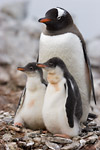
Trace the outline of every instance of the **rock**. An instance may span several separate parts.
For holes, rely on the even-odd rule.
[[[0,115],[0,119],[3,119],[4,117],[4,115]]]
[[[31,137],[30,139],[27,135],[26,137],[26,133],[25,135],[22,139],[22,141],[31,141]],[[24,129],[23,132],[24,134]],[[26,131],[25,130],[25,132],[26,132]]]
[[[97,143],[95,145],[96,150],[100,150],[100,138]]]
[[[32,149],[34,147],[34,143],[35,142],[31,141],[27,143],[27,148]]]
[[[7,142],[7,141],[11,141],[12,139],[12,135],[10,134],[4,134],[3,136],[3,140]]]
[[[35,138],[35,135],[37,135],[33,132],[29,133],[27,133],[27,136],[30,138]]]
[[[13,121],[12,117],[6,117],[2,120],[8,124],[13,123]]]
[[[22,1],[18,1],[16,0],[16,1],[8,3],[7,3],[4,5],[3,6],[1,9],[2,12],[14,18],[15,19],[21,19],[25,18],[26,14],[26,9],[27,11],[26,7],[27,9],[27,1],[23,0],[25,1],[20,0]]]
[[[22,1],[24,0],[18,1],[17,0],[11,3],[6,3],[2,8],[0,11],[0,56],[0,84],[10,83],[9,81],[16,86],[20,87],[20,88],[24,86],[26,81],[23,75],[17,71],[17,67],[20,66],[25,66],[27,63],[35,61],[36,63],[37,59],[39,50],[39,39],[41,31],[41,26],[37,21],[36,19],[31,18],[27,18],[27,3],[30,3],[26,0]],[[14,85],[13,88],[14,90]]]
[[[72,143],[72,140],[70,139],[58,137],[48,137],[47,139],[48,141],[62,144],[66,144],[64,143],[68,144]]]
[[[75,142],[71,144],[63,147],[62,146],[61,150],[77,150],[79,147],[81,145],[77,142]]]
[[[72,140],[78,141],[78,139],[79,141],[81,137],[79,136],[75,136],[75,138],[74,136]]]
[[[60,150],[60,146],[58,144],[47,141],[45,143],[47,146],[48,147],[53,150]]]
[[[20,71],[15,71],[15,73],[14,73],[14,69],[13,72],[11,73],[11,77],[12,77],[13,81],[14,82],[14,85],[18,86],[18,87],[22,87],[24,90],[25,84],[26,84],[26,75],[23,72],[20,72]],[[17,69],[16,69],[17,70]]]
[[[97,125],[96,122],[92,121],[89,123],[88,122],[88,126],[96,126]]]
[[[93,135],[93,132],[91,132],[87,133],[84,137],[83,135],[82,139],[85,139]]]
[[[18,148],[16,143],[14,142],[9,143],[5,144],[6,150],[17,150]]]
[[[11,65],[11,59],[5,54],[0,54],[0,66],[4,66]],[[2,43],[1,41],[0,43]],[[1,48],[0,47],[0,49],[1,49]]]
[[[20,141],[18,141],[18,147],[23,148],[25,149],[27,146],[26,142]]]
[[[4,84],[8,82],[9,82],[10,78],[10,76],[6,70],[2,67],[0,67],[0,84]]]
[[[100,129],[99,131],[95,131],[95,134],[98,136],[100,136]]]
[[[0,55],[2,56],[2,60],[1,58],[0,63],[11,64],[11,65],[16,67],[16,68],[20,65],[25,65],[30,62],[32,61],[36,61],[38,56],[38,47],[39,37],[41,30],[40,32],[40,27],[38,23],[34,20],[28,21],[28,23],[27,24],[25,20],[21,20],[19,21],[12,19],[14,18],[9,18],[8,16],[1,13],[0,20],[1,27],[0,36]]]
[[[48,150],[48,146],[47,145],[43,145],[42,149],[43,147],[43,150]]]
[[[10,113],[9,112],[5,112],[3,113],[4,117],[6,117],[10,116]]]
[[[98,136],[96,135],[92,135],[94,136],[89,137],[87,141],[87,143],[89,143],[93,144],[98,140]]]
[[[5,113],[4,112],[2,109],[0,112],[0,115]]]
[[[41,25],[37,22],[38,21],[34,19],[33,21],[33,18],[26,18],[22,23],[22,27],[24,31],[32,37],[39,38],[40,36],[40,34],[42,30]]]
[[[80,141],[80,147],[82,147],[86,144],[86,140],[82,139]]]
[[[40,143],[41,142],[41,138],[37,137],[35,137],[34,140],[34,142],[36,142]]]
[[[9,112],[5,112],[1,111],[0,118],[1,119],[3,120],[1,121],[7,123],[5,124],[13,123],[13,119]]]

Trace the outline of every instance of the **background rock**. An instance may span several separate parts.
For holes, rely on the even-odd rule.
[[[11,82],[12,83],[16,86],[21,86],[22,88],[25,84],[26,79],[24,75],[23,74],[18,72],[17,69],[18,66],[23,66],[30,62],[37,61],[38,54],[39,48],[39,39],[41,31],[41,27],[37,20],[33,18],[27,18],[27,13],[28,1],[24,1],[20,0],[22,1],[18,1],[10,3],[6,3],[6,5],[4,5],[0,11],[0,72],[1,70],[0,83],[2,84]],[[10,66],[9,69],[3,65]]]
[[[1,9],[2,12],[10,16],[15,19],[21,19],[25,18],[25,17],[27,13],[27,4],[28,4],[27,0],[22,1],[22,0],[20,2],[16,1],[14,3],[14,1],[11,3],[6,3]]]

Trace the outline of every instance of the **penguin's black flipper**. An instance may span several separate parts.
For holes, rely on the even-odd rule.
[[[65,88],[67,91],[66,84],[67,84],[68,87],[68,92],[67,90],[68,93],[68,95],[65,106],[68,119],[69,126],[72,128],[74,127],[74,117],[75,107],[76,99],[75,94],[72,83],[71,83],[70,79],[67,79],[67,83],[66,82],[65,87]]]
[[[86,46],[87,45],[83,44],[83,50],[85,59],[89,73],[90,83],[91,81],[90,85],[91,84],[92,91],[95,104],[96,104],[96,99],[94,85],[93,77],[92,73],[90,61],[87,54],[86,50]]]
[[[42,83],[47,87],[48,84],[43,78]]]
[[[39,54],[38,54],[36,62],[38,63],[39,59]]]
[[[24,102],[26,90],[26,87],[25,87],[20,97],[18,105],[16,109],[15,116],[16,114],[17,113],[18,113],[22,107]]]
[[[72,128],[74,125],[74,114],[79,121],[82,116],[82,103],[80,94],[77,84],[71,75],[69,80],[69,77],[67,80],[68,90],[67,94],[68,92],[68,95],[65,106],[66,107],[66,111],[68,119],[69,126]],[[65,84],[65,88],[66,90],[66,86]]]
[[[75,91],[76,101],[75,114],[76,117],[79,121],[81,119],[83,112],[82,106],[82,102],[80,92],[78,87],[76,83],[75,86]],[[74,82],[75,82],[75,81],[74,80]]]

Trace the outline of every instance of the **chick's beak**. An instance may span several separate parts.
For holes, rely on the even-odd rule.
[[[45,68],[48,67],[44,64],[39,64],[38,62],[37,66],[41,68]]]
[[[51,21],[51,19],[47,18],[42,18],[38,20],[39,22],[44,23]]]
[[[25,71],[25,68],[23,67],[18,67],[17,70],[21,71]]]

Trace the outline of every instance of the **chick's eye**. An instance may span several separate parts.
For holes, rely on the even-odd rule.
[[[58,20],[62,19],[60,18],[62,17],[57,17]]]
[[[30,67],[30,70],[33,70],[33,67]]]
[[[50,66],[53,66],[53,63],[49,63]]]

